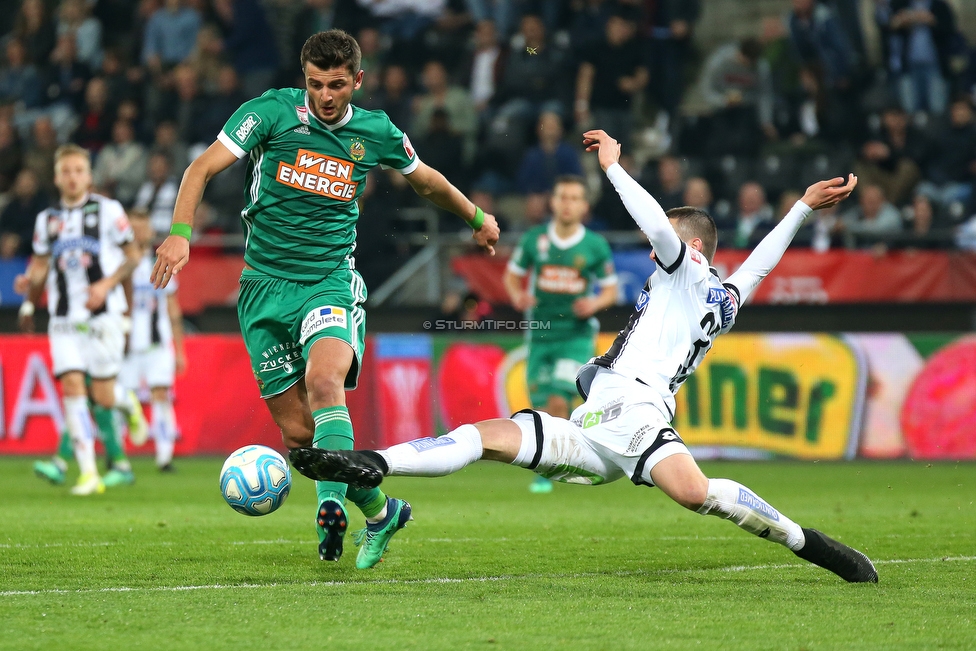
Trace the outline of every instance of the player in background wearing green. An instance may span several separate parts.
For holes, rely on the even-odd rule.
[[[531,229],[522,237],[509,262],[504,277],[504,284],[514,308],[525,313],[527,319],[539,323],[541,327],[528,329],[526,337],[528,352],[526,370],[531,406],[559,418],[568,419],[573,401],[577,397],[576,376],[580,368],[594,356],[599,324],[594,314],[615,304],[617,296],[617,281],[610,247],[605,238],[587,229],[581,222],[589,211],[584,178],[564,175],[556,180],[550,202],[553,217],[550,222]],[[552,481],[539,474],[530,486],[532,493],[552,492]],[[594,281],[600,292],[593,294]]]
[[[257,383],[288,448],[353,449],[353,429],[345,403],[345,390],[356,387],[364,352],[366,287],[354,264],[358,203],[369,170],[379,166],[398,170],[418,193],[439,207],[460,216],[474,229],[473,239],[493,255],[499,232],[495,219],[477,207],[439,173],[419,160],[408,139],[382,111],[368,111],[351,105],[352,93],[362,85],[361,52],[355,39],[339,29],[311,35],[300,53],[307,89],[273,89],[241,106],[205,153],[189,166],[180,186],[170,235],[158,249],[151,282],[161,288],[188,262],[192,218],[208,181],[240,158],[249,157],[245,180],[246,206],[242,213],[246,242],[238,310],[242,332]],[[315,482],[319,504],[316,516],[321,559],[339,560],[347,521],[343,503],[346,496],[362,510],[368,525],[357,536],[357,568],[369,568],[379,562],[392,535],[410,520],[411,506],[403,500],[388,498],[379,490],[353,489],[337,482]]]

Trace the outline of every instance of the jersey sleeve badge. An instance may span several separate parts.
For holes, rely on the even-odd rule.
[[[405,153],[409,159],[413,159],[415,157],[416,153],[406,133],[403,134],[402,142],[403,148]]]

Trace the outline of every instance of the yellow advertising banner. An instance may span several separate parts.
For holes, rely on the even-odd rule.
[[[759,450],[802,459],[851,459],[855,454],[866,385],[863,367],[853,349],[841,339],[827,334],[731,334],[719,337],[696,371],[679,390],[674,425],[687,445]]]

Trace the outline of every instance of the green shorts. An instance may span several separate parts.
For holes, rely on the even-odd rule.
[[[534,407],[544,407],[551,395],[563,396],[571,404],[577,395],[576,386],[576,375],[580,367],[585,364],[594,356],[595,344],[594,336],[583,336],[554,341],[530,341],[526,365],[527,381],[531,402]]]
[[[338,339],[350,344],[354,353],[354,360],[345,380],[345,387],[350,390],[356,387],[365,348],[365,312],[361,305],[367,298],[366,285],[358,272],[343,265],[318,282],[299,282],[276,278],[252,269],[244,269],[241,276],[238,312],[241,329],[253,372],[263,399],[280,394],[304,377],[308,352],[315,341],[324,338]]]

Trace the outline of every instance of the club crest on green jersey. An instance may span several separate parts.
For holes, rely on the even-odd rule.
[[[233,135],[239,144],[244,145],[253,131],[261,123],[261,119],[255,112],[248,112],[243,118],[237,127],[233,130]]]
[[[356,161],[361,161],[365,158],[366,150],[363,142],[361,138],[353,138],[349,149],[350,156]]]

